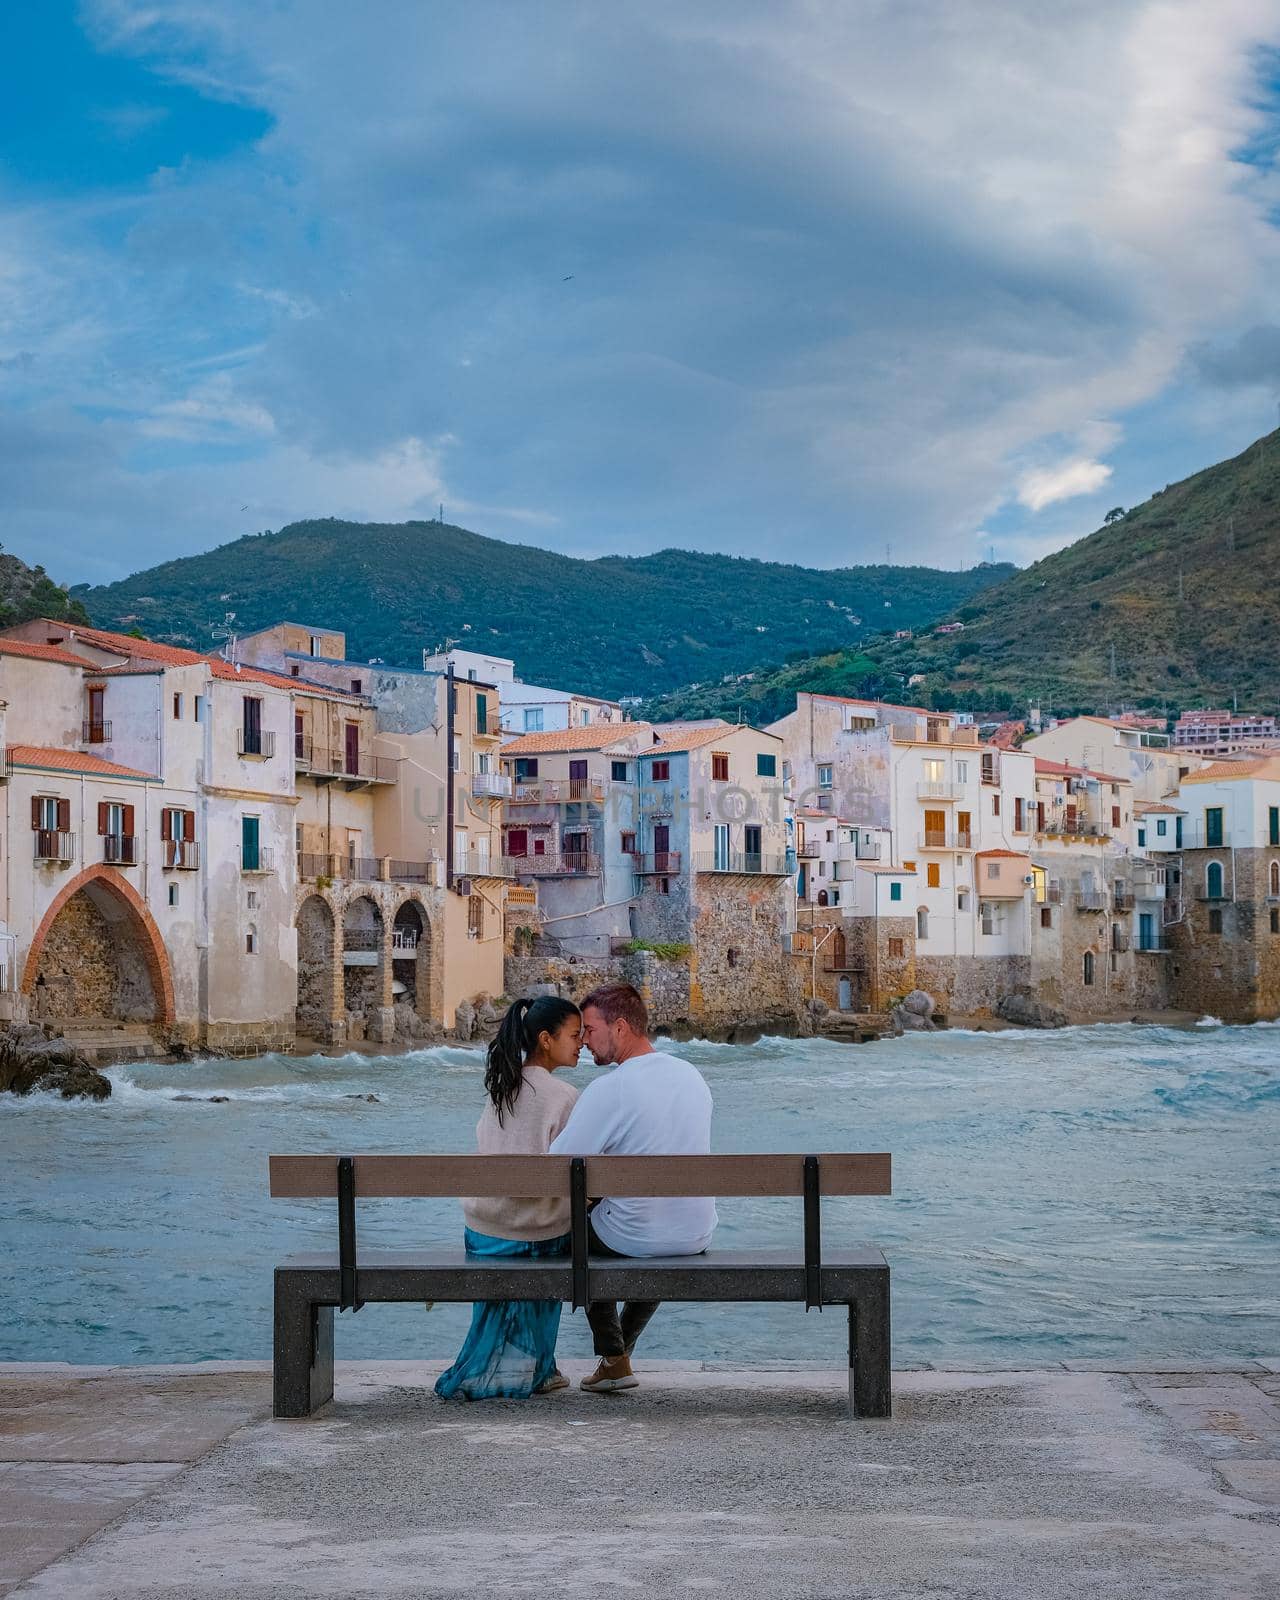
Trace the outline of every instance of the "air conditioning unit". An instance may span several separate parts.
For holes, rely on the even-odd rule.
[[[469,897],[472,892],[472,879],[465,877],[461,877],[454,880],[453,888],[455,893],[462,897]]]
[[[1023,877],[1022,881],[1025,886],[1032,886],[1035,881],[1034,875],[1028,874]]]

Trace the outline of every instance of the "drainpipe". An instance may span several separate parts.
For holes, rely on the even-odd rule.
[[[452,889],[454,881],[454,851],[455,775],[453,763],[455,712],[455,683],[452,662],[448,660],[446,674],[446,754],[445,766],[446,784],[446,837],[445,841],[446,889]]]

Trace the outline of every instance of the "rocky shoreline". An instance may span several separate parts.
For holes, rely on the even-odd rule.
[[[42,1029],[32,1024],[17,1024],[0,1033],[0,1091],[22,1096],[37,1092],[56,1093],[65,1099],[80,1098],[103,1100],[111,1096],[111,1081],[82,1054],[64,1040],[46,1035]]]

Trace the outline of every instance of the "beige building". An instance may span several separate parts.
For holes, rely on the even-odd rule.
[[[1168,734],[1136,722],[1085,715],[1062,722],[1023,742],[1022,751],[1079,768],[1106,772],[1131,782],[1135,800],[1158,801],[1175,792],[1182,777],[1199,766],[1203,758],[1191,751],[1172,748]]]

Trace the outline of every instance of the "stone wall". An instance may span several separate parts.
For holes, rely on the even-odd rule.
[[[1031,984],[1031,963],[1028,957],[1012,955],[995,957],[916,957],[915,968],[918,986],[931,994],[939,1011],[945,1013],[970,1014],[994,1009],[1002,997],[1017,992],[1025,992]]]
[[[689,1022],[704,1028],[796,1017],[800,1008],[802,979],[792,958],[784,952],[788,898],[794,892],[790,879],[711,873],[699,875],[690,967]]]
[[[55,918],[41,950],[30,1006],[32,1020],[39,1022],[77,1018],[151,1022],[157,1018],[156,999],[140,939],[131,926],[126,912],[109,919],[85,890],[73,895]]]
[[[1269,864],[1279,853],[1274,849],[1240,849],[1233,851],[1188,850],[1184,855],[1183,876],[1185,915],[1182,923],[1170,930],[1171,954],[1163,959],[1171,963],[1170,986],[1175,1006],[1238,1022],[1280,1018],[1280,933],[1271,932],[1271,914],[1280,904],[1267,899]],[[1210,902],[1197,897],[1203,893],[1206,864],[1211,860],[1225,861],[1224,891],[1233,898]],[[1210,932],[1211,912],[1221,913],[1222,932]]]
[[[862,966],[865,972],[864,991],[866,1002],[873,1011],[887,1011],[892,1003],[917,987],[916,920],[911,916],[896,917],[857,917],[846,919],[845,927],[847,959],[851,964]],[[895,940],[901,940],[901,955],[894,955],[890,944]]]

